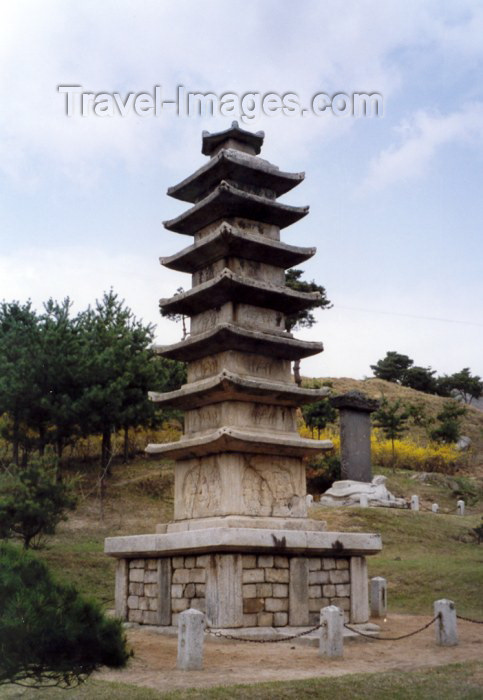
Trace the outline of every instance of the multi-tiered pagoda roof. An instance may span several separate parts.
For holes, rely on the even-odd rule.
[[[177,344],[157,348],[165,357],[188,362],[188,383],[177,391],[162,394],[151,392],[151,399],[162,406],[170,406],[186,410],[190,426],[178,443],[147,446],[149,451],[180,461],[232,453],[300,458],[327,448],[327,443],[299,437],[296,427],[295,411],[298,406],[318,400],[327,393],[327,389],[307,389],[295,385],[290,370],[290,362],[318,353],[323,349],[322,343],[297,340],[286,330],[285,317],[312,307],[320,299],[320,294],[298,292],[285,286],[284,271],[312,257],[316,249],[290,245],[280,241],[280,230],[298,221],[308,213],[308,208],[289,205],[276,201],[303,180],[304,173],[287,173],[258,156],[263,143],[264,132],[251,133],[239,128],[235,121],[230,129],[214,134],[203,133],[202,152],[211,159],[191,175],[167,190],[170,196],[193,204],[186,212],[164,223],[167,230],[194,236],[194,242],[176,254],[160,260],[165,267],[192,274],[192,289],[159,301],[164,313],[185,315],[191,318],[190,334]],[[264,416],[259,422],[256,417],[261,410]]]

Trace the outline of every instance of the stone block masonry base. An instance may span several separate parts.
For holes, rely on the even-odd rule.
[[[154,625],[177,625],[180,613],[191,608],[206,613],[208,624],[218,628],[249,627],[261,626],[265,627],[304,626],[318,624],[321,607],[336,606],[344,611],[345,620],[349,622],[366,622],[369,616],[365,558],[349,556],[290,556],[255,554],[216,553],[198,555],[118,559],[116,581],[116,613],[118,617],[136,623]]]

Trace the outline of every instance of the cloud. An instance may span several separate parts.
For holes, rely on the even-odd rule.
[[[397,183],[425,177],[440,151],[448,144],[457,143],[480,147],[483,145],[483,103],[474,103],[447,115],[432,114],[422,111],[416,113],[411,121],[405,120],[397,127],[401,137],[400,145],[393,145],[381,152],[370,164],[368,173],[360,187],[360,192],[364,193],[371,190],[381,190]]]
[[[158,298],[171,296],[174,289],[187,283],[182,275],[160,267],[155,257],[150,261],[143,255],[109,252],[99,248],[74,246],[60,249],[29,248],[20,249],[9,255],[0,255],[1,300],[26,302],[28,296],[37,310],[41,310],[43,303],[51,297],[59,301],[68,296],[73,303],[74,313],[90,306],[112,287],[138,317],[157,326],[157,336],[166,344],[180,340],[181,332],[179,325],[160,317],[158,307]]]
[[[273,1],[232,0],[229,14],[223,1],[143,3],[126,0],[80,3],[69,0],[46,0],[40,4],[21,0],[9,4],[0,33],[0,72],[2,83],[0,169],[17,183],[40,183],[46,167],[86,188],[116,169],[135,170],[154,163],[172,167],[173,162],[189,162],[201,128],[226,126],[226,119],[207,122],[193,129],[193,119],[178,119],[167,114],[159,118],[91,118],[70,120],[64,115],[63,97],[56,92],[57,84],[77,83],[92,91],[146,91],[161,83],[170,94],[180,82],[195,91],[294,91],[307,100],[316,92],[381,91],[386,99],[402,89],[406,76],[407,62],[394,60],[394,52],[429,47],[435,56],[445,48],[445,59],[456,65],[462,56],[466,61],[481,55],[480,30],[483,12],[478,4],[462,2],[460,12],[440,10],[438,4],[409,2],[402,4],[382,3],[375,0],[319,3],[305,0],[294,6]],[[344,137],[357,120],[331,117],[305,119],[282,117],[255,120],[247,128],[270,128],[273,153],[285,149],[288,139],[292,152],[305,156],[314,144]]]

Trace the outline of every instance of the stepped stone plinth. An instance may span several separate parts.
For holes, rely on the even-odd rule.
[[[322,352],[322,343],[300,341],[285,330],[285,316],[311,307],[319,294],[297,292],[285,286],[285,270],[313,257],[316,249],[288,245],[280,241],[280,230],[304,217],[309,209],[280,203],[276,200],[303,180],[304,173],[288,173],[258,157],[264,140],[264,132],[248,133],[234,122],[230,129],[214,134],[203,133],[202,152],[211,159],[193,174],[167,191],[169,195],[193,205],[187,211],[164,224],[168,230],[193,236],[193,243],[178,253],[160,261],[167,267],[192,274],[192,288],[160,302],[162,310],[190,317],[190,335],[177,344],[157,348],[163,356],[187,362],[187,383],[176,392],[149,394],[158,405],[176,407],[185,411],[184,433],[179,442],[147,445],[147,453],[175,460],[174,522],[156,526],[156,534],[106,539],[106,553],[117,558],[116,607],[119,615],[134,622],[162,625],[176,624],[178,614],[191,606],[205,611],[212,625],[222,627],[307,625],[317,621],[321,606],[339,604],[352,622],[365,622],[368,614],[366,556],[381,550],[379,535],[324,532],[324,523],[307,518],[305,458],[332,448],[331,442],[300,438],[297,429],[297,408],[326,396],[328,389],[308,389],[294,385],[290,362]]]

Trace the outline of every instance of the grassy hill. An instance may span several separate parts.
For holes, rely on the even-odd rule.
[[[359,391],[372,398],[380,399],[382,395],[391,401],[398,399],[409,404],[422,404],[428,415],[434,418],[442,409],[444,404],[448,399],[414,390],[400,385],[373,377],[361,380],[349,378],[335,378],[327,377],[314,379],[305,378],[303,384],[309,386],[320,385],[325,382],[331,383],[334,394],[340,394],[355,390]],[[483,449],[483,411],[469,405],[467,413],[462,419],[462,433],[469,436],[472,441],[474,455],[481,461]],[[416,439],[424,436],[424,430],[412,425],[408,434]]]

